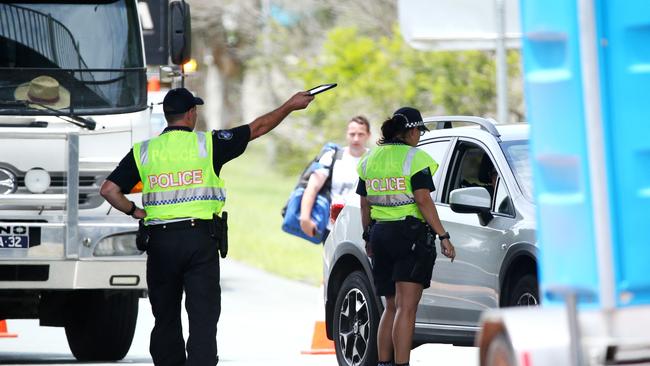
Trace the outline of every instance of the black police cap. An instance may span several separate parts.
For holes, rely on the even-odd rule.
[[[200,98],[196,97],[188,90],[184,88],[177,88],[175,89],[171,89],[165,96],[163,102],[163,110],[165,114],[178,114],[186,112],[197,105],[203,105],[204,101]]]
[[[420,111],[412,107],[402,107],[394,112],[392,119],[402,123],[403,128],[408,129],[413,128],[417,128],[422,131],[430,131],[425,125],[422,117]]]

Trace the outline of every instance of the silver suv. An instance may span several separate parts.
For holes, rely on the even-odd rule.
[[[529,126],[525,124],[497,125],[493,120],[476,117],[452,116],[425,118],[431,130],[422,137],[419,146],[439,163],[439,168],[433,177],[436,189],[431,194],[443,224],[450,234],[457,253],[454,263],[438,254],[430,287],[424,291],[417,313],[414,346],[424,343],[450,343],[458,345],[472,345],[481,312],[489,308],[538,304],[537,257],[535,218],[529,158]],[[359,203],[353,202],[343,207],[325,244],[324,259],[325,302],[327,334],[335,343],[339,365],[376,365],[376,335],[383,304],[375,295],[370,261],[364,249]],[[463,127],[452,127],[459,122]],[[437,242],[438,253],[441,245]]]

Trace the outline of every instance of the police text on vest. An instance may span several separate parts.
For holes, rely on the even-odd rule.
[[[370,179],[366,180],[366,190],[369,191],[381,192],[392,191],[402,191],[406,190],[406,182],[405,177],[387,177],[383,178],[378,178]]]
[[[157,175],[149,175],[148,178],[150,189],[152,189],[157,186],[161,188],[184,186],[203,183],[202,170],[193,170],[189,171],[184,171],[173,173],[164,173]]]

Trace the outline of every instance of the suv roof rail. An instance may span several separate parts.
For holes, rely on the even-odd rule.
[[[444,125],[447,123],[458,122],[472,123],[478,125],[484,130],[496,137],[500,137],[500,133],[498,131],[495,126],[496,122],[493,118],[487,118],[472,116],[435,116],[431,117],[425,117],[422,122],[429,123],[437,123],[436,129],[450,128]]]

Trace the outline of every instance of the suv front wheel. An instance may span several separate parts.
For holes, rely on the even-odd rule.
[[[377,331],[380,319],[376,297],[372,292],[368,277],[362,271],[356,271],[349,274],[344,281],[338,292],[334,309],[333,324],[333,334],[338,364],[353,366],[359,365],[364,366],[377,365]]]
[[[535,306],[539,305],[539,294],[537,278],[534,274],[527,274],[515,281],[509,293],[508,306]]]

